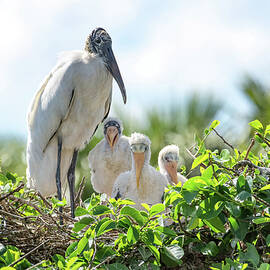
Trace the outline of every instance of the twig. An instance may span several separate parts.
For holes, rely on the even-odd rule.
[[[257,196],[258,195],[252,194],[253,197],[258,201],[264,204],[269,207],[270,207],[270,203],[269,203],[262,199]]]
[[[79,187],[78,192],[77,192],[75,200],[75,204],[78,204],[80,199],[85,186],[85,183],[86,177],[84,176],[81,181]]]
[[[12,195],[10,195],[13,200],[20,201],[24,204],[26,204],[33,208],[42,215],[42,210],[38,209],[40,208],[30,202],[23,199],[19,197],[16,197]]]
[[[113,259],[117,256],[115,253],[114,255],[107,257],[104,261],[100,263],[96,266],[93,268],[92,269],[92,270],[96,270],[97,269],[101,266],[105,264],[107,262],[108,262]]]
[[[212,168],[213,172],[213,174],[216,180],[219,181],[215,171],[214,165],[213,165],[210,152],[209,153],[209,162]]]
[[[44,197],[43,196],[40,192],[37,192],[37,194],[44,202],[51,210],[53,208],[49,201]]]
[[[230,168],[228,167],[226,167],[215,161],[212,161],[212,163],[218,165],[219,167],[231,172],[239,176],[240,175],[238,171]]]
[[[190,156],[194,159],[196,159],[196,156],[193,155],[187,147],[186,150]],[[204,164],[202,163],[198,165],[202,167],[205,169],[208,167]]]
[[[270,147],[270,141],[259,133],[257,132],[254,134],[258,136],[267,144],[268,147]]]
[[[223,136],[222,136],[217,132],[215,128],[213,128],[213,130],[220,139],[234,151],[235,148],[229,143],[225,140]],[[238,150],[239,155],[240,153],[240,151]]]
[[[43,245],[48,242],[50,241],[48,240],[45,241],[30,251],[24,255],[14,262],[9,265],[9,267],[11,267],[15,265],[22,260],[35,251]]]
[[[94,238],[93,240],[94,252],[93,253],[91,261],[89,265],[88,269],[92,269],[92,265],[95,258],[96,253],[97,249],[96,248],[96,243]]]
[[[244,159],[245,160],[249,159],[248,158],[249,153],[253,146],[254,146],[255,142],[254,137],[253,139],[252,137],[251,142],[247,150],[247,152]]]
[[[17,192],[24,187],[24,183],[21,183],[17,188],[5,195],[1,197],[0,196],[0,201],[4,200],[5,199],[16,192]]]
[[[182,225],[181,220],[181,215],[178,214],[178,221],[180,229],[184,234],[184,235],[192,237],[196,237],[197,236],[192,233],[185,230]]]
[[[46,261],[43,260],[41,261],[36,264],[31,266],[32,267],[27,268],[27,270],[29,270],[33,269],[38,266],[44,263]]]
[[[60,211],[56,208],[54,208],[54,209],[53,208],[49,201],[46,199],[38,192],[37,195],[46,203],[44,204],[48,204],[46,205],[51,209],[52,209],[54,210],[52,211],[58,212],[56,213],[62,216],[62,217],[70,221],[74,222],[74,219],[73,218],[69,216],[64,213],[60,213]]]
[[[25,216],[23,217],[16,215],[10,213],[0,209],[0,213],[2,213],[6,215],[10,216],[17,219],[24,220],[28,218],[36,218],[36,216]]]

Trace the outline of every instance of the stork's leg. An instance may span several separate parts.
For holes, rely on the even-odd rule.
[[[61,160],[62,144],[62,138],[60,137],[58,137],[58,150],[57,163],[56,178],[57,194],[58,200],[62,200],[61,180],[60,168],[61,164]],[[60,223],[62,226],[63,222],[63,218],[60,214]],[[62,207],[59,208],[60,213],[62,213]]]
[[[69,187],[70,195],[71,213],[72,218],[76,217],[75,216],[74,212],[75,208],[74,198],[75,182],[75,170],[77,158],[78,152],[78,150],[74,150],[74,151],[71,163],[68,171],[68,175],[67,175]]]

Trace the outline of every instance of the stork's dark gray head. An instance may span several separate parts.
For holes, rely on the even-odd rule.
[[[89,51],[102,57],[104,55],[103,51],[105,46],[106,47],[111,46],[112,42],[111,38],[105,29],[99,27],[99,28],[94,29],[88,39],[88,49]]]
[[[99,27],[95,29],[94,29],[90,35],[88,37],[86,43],[85,50],[98,56],[102,58],[108,70],[114,78],[118,84],[119,87],[123,98],[124,103],[126,103],[126,92],[122,77],[115,58],[112,49],[112,42],[111,38],[104,28]]]

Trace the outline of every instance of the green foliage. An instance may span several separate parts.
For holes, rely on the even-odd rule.
[[[152,206],[143,203],[145,210],[141,211],[134,209],[131,201],[110,199],[105,204],[99,195],[94,194],[85,201],[84,205],[77,208],[75,213],[78,220],[73,226],[73,241],[66,250],[65,256],[55,254],[52,259],[44,262],[41,267],[48,266],[60,269],[84,269],[97,267],[99,269],[160,269],[164,267],[182,267],[186,269],[196,268],[203,264],[206,269],[270,269],[268,262],[270,251],[270,197],[269,174],[263,172],[268,169],[269,162],[267,138],[268,134],[268,127],[255,120],[249,124],[256,130],[261,140],[256,142],[264,152],[257,156],[250,151],[248,155],[249,160],[244,160],[247,152],[231,151],[225,149],[218,151],[212,151],[206,147],[205,143],[209,135],[218,123],[216,120],[204,133],[206,137],[201,140],[198,136],[195,148],[196,154],[192,168],[199,167],[200,175],[191,178],[181,187],[181,183],[166,190],[164,204],[160,203]],[[23,255],[16,247],[0,245],[0,267],[8,267]],[[9,174],[0,174],[0,184],[1,194],[8,194],[18,187],[22,178]],[[25,269],[33,264],[25,258],[13,266],[17,269]],[[24,211],[29,215],[41,215],[30,206],[26,206]],[[56,199],[55,208],[59,204]],[[190,253],[194,259],[190,261]]]

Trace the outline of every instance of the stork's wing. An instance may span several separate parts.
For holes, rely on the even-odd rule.
[[[75,89],[73,89],[71,95],[69,103],[66,114],[65,115],[62,119],[61,118],[58,126],[51,136],[43,150],[43,152],[45,152],[47,147],[50,143],[51,141],[58,132],[58,130],[59,130],[61,126],[63,121],[67,118],[69,114],[71,109],[74,102],[74,96],[75,98],[74,92],[75,94]]]
[[[112,98],[112,92],[111,92],[109,97],[106,101],[105,106],[105,114],[103,119],[102,122],[107,118],[110,111],[111,104]]]
[[[106,119],[109,113],[111,104],[112,94],[112,92],[107,100],[106,99],[105,106],[105,112],[102,122]],[[96,132],[99,126],[99,124],[98,124],[95,129],[90,139],[90,141]]]
[[[123,172],[125,173],[121,173],[117,178],[114,184],[111,197],[116,199],[124,197],[127,191],[128,183],[129,182],[128,180],[129,172]]]
[[[45,151],[47,147],[58,131],[62,123],[68,116],[71,110],[76,94],[75,88],[72,80],[74,69],[72,65],[72,61],[67,62],[63,62],[57,65],[55,69],[46,77],[41,87],[35,96],[28,114],[28,126],[30,135],[33,139],[38,138],[38,141],[42,150]],[[79,54],[76,56],[80,57]]]

